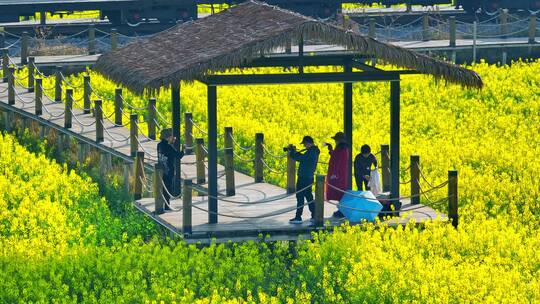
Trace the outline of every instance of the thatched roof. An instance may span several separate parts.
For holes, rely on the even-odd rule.
[[[249,1],[214,15],[175,26],[148,39],[139,41],[112,52],[101,55],[94,68],[111,79],[139,93],[145,90],[154,90],[182,81],[189,81],[204,78],[205,74],[237,67],[259,57],[261,53],[270,53],[277,48],[286,46],[288,41],[298,41],[302,36],[304,40],[310,39],[341,46],[363,55],[372,56],[394,65],[433,75],[437,78],[468,87],[482,88],[482,79],[474,72],[450,63],[439,60],[402,48],[381,42],[376,40],[331,24],[259,2]]]

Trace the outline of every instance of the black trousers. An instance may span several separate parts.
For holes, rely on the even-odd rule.
[[[170,202],[170,198],[169,193],[172,193],[172,180],[173,180],[172,176],[164,175],[163,176],[163,183],[166,188],[166,191],[164,188],[163,193],[163,195],[168,205]],[[165,206],[166,210],[168,207],[169,206]]]
[[[312,186],[314,181],[313,177],[303,178],[305,177],[298,177],[297,181],[296,186],[297,191],[307,187],[307,189],[300,191],[296,194],[297,204],[296,217],[301,217],[303,212],[303,206],[305,202],[310,202],[308,205],[312,218],[314,215],[315,207],[314,200],[312,192]]]
[[[362,191],[366,191],[370,190],[370,187],[368,185],[369,180],[368,180],[362,175],[360,176],[355,176],[355,178],[358,190]]]

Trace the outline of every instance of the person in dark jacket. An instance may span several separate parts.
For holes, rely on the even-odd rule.
[[[157,146],[158,163],[160,163],[163,167],[163,181],[166,192],[164,188],[163,195],[166,201],[165,209],[170,211],[170,195],[168,194],[172,192],[172,182],[175,175],[175,161],[181,159],[184,155],[184,151],[177,151],[173,146],[176,139],[173,135],[172,129],[168,128],[162,130],[160,136],[160,141]]]
[[[366,144],[361,147],[361,153],[356,156],[354,162],[354,173],[357,186],[358,190],[370,190],[370,187],[368,185],[370,177],[371,171],[372,166],[377,167],[377,160],[375,156],[371,153],[371,149],[369,145]]]
[[[302,224],[302,217],[304,202],[308,203],[308,207],[311,213],[311,218],[315,217],[314,216],[315,205],[313,201],[312,186],[314,182],[314,176],[317,165],[320,152],[319,148],[315,145],[312,137],[305,135],[301,143],[304,145],[305,149],[297,152],[295,147],[289,144],[289,151],[290,157],[299,163],[297,174],[296,190],[299,191],[296,195],[297,203],[297,208],[295,217],[289,221],[292,224]]]

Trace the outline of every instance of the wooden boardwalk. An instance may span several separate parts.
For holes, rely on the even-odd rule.
[[[237,172],[235,173],[236,195],[225,198],[235,203],[220,200],[218,210],[222,215],[218,216],[218,224],[208,224],[207,196],[193,196],[192,223],[194,232],[186,240],[190,242],[211,242],[214,237],[217,242],[232,240],[236,241],[255,240],[262,236],[269,240],[296,240],[299,236],[310,239],[313,228],[309,226],[307,221],[300,225],[291,225],[287,221],[294,216],[296,204],[294,195],[287,195],[285,189],[266,183],[254,183],[253,177]],[[56,103],[43,96],[43,115],[39,119],[34,114],[34,93],[27,93],[25,89],[18,87],[14,105],[8,105],[7,83],[0,83],[0,110],[23,113],[27,117],[56,126],[58,130],[63,130],[65,104]],[[104,142],[95,145],[105,151],[111,151],[125,159],[130,159],[129,129],[117,126],[104,118]],[[182,235],[182,210],[170,211],[160,215],[154,214],[154,198],[143,198],[134,203],[138,209],[174,233]],[[68,135],[73,135],[81,142],[95,142],[95,118],[89,114],[84,114],[81,109],[73,109],[73,123]],[[420,205],[412,206],[404,200],[403,212],[414,209],[410,216],[390,220],[390,224],[403,224],[413,219],[418,223],[441,216],[447,218],[429,207]],[[142,135],[138,137],[140,144],[139,150],[145,151],[145,161],[150,164],[155,163],[157,142]],[[196,179],[195,159],[194,155],[187,155],[182,161],[182,175],[184,179]],[[330,217],[336,206],[327,203],[324,208],[325,228],[329,229],[342,223]],[[224,199],[225,177],[218,179],[219,197]],[[181,198],[170,201],[174,210],[182,206]],[[258,204],[252,203],[271,198],[275,201]],[[304,207],[304,219],[310,218],[308,208]],[[224,170],[223,166],[218,166],[218,173]],[[207,184],[200,184],[198,189],[205,188]],[[105,113],[105,117],[111,114]]]

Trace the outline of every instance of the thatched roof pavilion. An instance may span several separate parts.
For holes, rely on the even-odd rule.
[[[381,42],[338,26],[255,1],[248,1],[220,13],[201,19],[175,26],[146,40],[142,40],[101,56],[94,68],[111,79],[138,93],[152,92],[163,87],[172,87],[173,133],[180,139],[180,82],[198,80],[206,84],[208,91],[208,167],[209,223],[217,223],[217,87],[221,85],[259,84],[322,83],[344,83],[344,129],[348,142],[352,146],[352,126],[353,98],[352,83],[362,81],[390,81],[390,99],[391,135],[390,145],[391,197],[399,199],[400,119],[400,75],[415,73],[431,74],[438,79],[472,88],[482,88],[482,79],[473,71],[405,49]],[[253,75],[232,75],[215,73],[238,67],[298,67],[298,73]],[[346,51],[329,54],[304,55],[304,41],[316,41],[326,44],[342,46]],[[324,65],[343,66],[343,72],[323,73],[303,73],[303,66],[315,66]],[[407,70],[389,71],[364,63],[375,58]],[[291,41],[298,42],[298,52],[275,54],[275,50],[290,47]],[[173,192],[179,188],[180,178],[178,173]],[[179,161],[175,172],[180,172]]]
[[[328,44],[334,44],[366,56],[371,56],[397,66],[414,70],[469,87],[482,87],[482,82],[479,76],[474,72],[450,63],[439,60],[402,48],[379,41],[328,23],[316,20],[296,13],[258,2],[249,1],[217,14],[173,27],[146,40],[139,41],[113,52],[101,56],[95,65],[95,69],[112,79],[139,93],[146,89],[158,89],[178,82],[203,78],[206,74],[240,66],[260,57],[261,53],[267,54],[278,48],[285,48],[290,41],[315,40]]]

